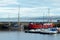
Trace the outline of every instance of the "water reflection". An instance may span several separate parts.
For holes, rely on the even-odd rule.
[[[16,32],[11,31],[13,32],[0,32],[0,40],[59,40],[60,38],[60,34],[53,35],[49,35],[45,34],[47,35],[40,34],[28,33],[20,32],[14,31]]]

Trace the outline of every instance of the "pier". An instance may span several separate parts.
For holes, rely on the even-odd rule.
[[[28,30],[28,26],[30,22],[20,22],[20,26],[19,27],[18,22],[0,22],[0,31],[19,31],[24,30]],[[56,27],[60,27],[60,21],[59,23],[57,22],[53,22],[55,28]],[[44,22],[34,22],[36,23],[40,23],[40,24]],[[32,23],[33,23],[33,22],[32,21]],[[45,23],[46,23],[46,22],[45,21]]]

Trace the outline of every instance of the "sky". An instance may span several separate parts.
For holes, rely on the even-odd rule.
[[[20,7],[20,17],[35,17],[48,16],[60,16],[60,0],[0,0],[0,18],[6,18],[10,17],[11,18],[16,17],[14,18],[18,17],[18,12]],[[48,14],[48,10],[49,8],[49,12]]]

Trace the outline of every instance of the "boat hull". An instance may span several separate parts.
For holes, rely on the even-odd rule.
[[[50,31],[52,32],[46,32],[39,30],[41,31],[33,31],[27,30],[24,32],[29,33],[35,33],[46,34],[56,34],[58,32],[56,31],[57,32]]]

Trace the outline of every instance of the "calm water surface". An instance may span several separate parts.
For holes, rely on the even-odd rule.
[[[43,34],[45,35],[41,34],[38,34],[30,33],[18,32],[0,32],[0,40],[60,40],[60,34],[51,35]]]

